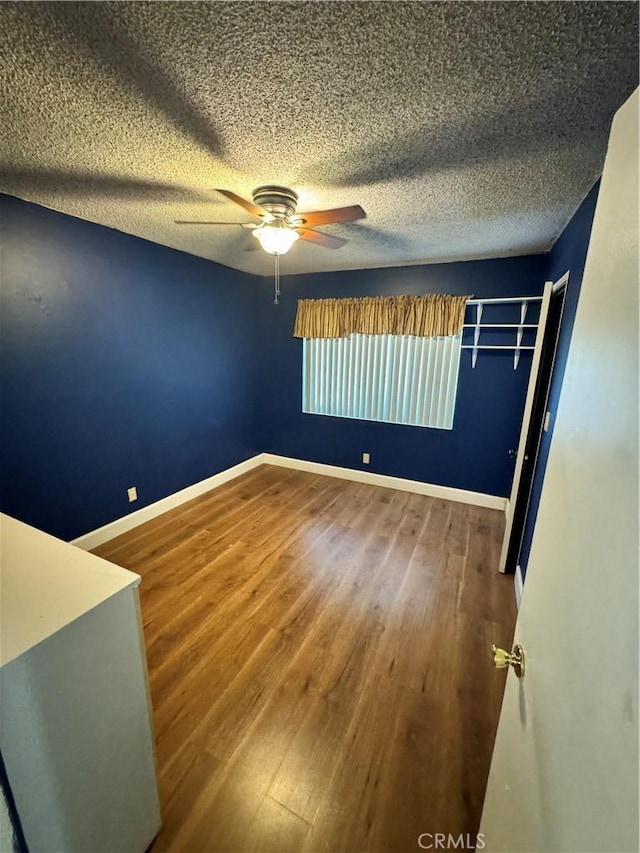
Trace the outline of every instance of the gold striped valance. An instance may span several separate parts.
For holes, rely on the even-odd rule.
[[[459,333],[463,327],[466,304],[470,296],[457,296],[438,294],[428,294],[420,296],[407,295],[383,297],[308,299],[298,300],[294,337],[307,338],[342,338],[354,333],[374,335],[384,334],[417,336],[424,337],[453,335]]]

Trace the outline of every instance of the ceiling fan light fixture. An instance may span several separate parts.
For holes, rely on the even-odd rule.
[[[291,248],[294,242],[299,239],[299,234],[284,223],[279,221],[269,223],[265,223],[252,231],[253,235],[260,243],[263,250],[269,254],[280,255],[287,253]]]

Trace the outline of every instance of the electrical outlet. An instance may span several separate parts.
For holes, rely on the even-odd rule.
[[[127,493],[129,502],[133,502],[137,500],[137,491],[136,487],[132,487],[127,489]]]
[[[370,454],[367,452],[363,452],[362,456],[362,460],[363,464],[369,464],[370,462]]]

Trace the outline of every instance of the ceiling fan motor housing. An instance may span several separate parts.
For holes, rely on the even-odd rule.
[[[288,188],[274,185],[265,185],[257,188],[252,194],[253,200],[255,204],[266,209],[277,218],[283,220],[293,215],[295,212],[298,200],[298,195],[292,190]]]

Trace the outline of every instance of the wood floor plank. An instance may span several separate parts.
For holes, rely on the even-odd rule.
[[[268,796],[265,796],[254,820],[252,831],[255,843],[252,849],[253,853],[297,853],[303,849],[306,838],[309,833],[311,826]]]
[[[492,641],[508,648],[516,619],[512,579],[496,572],[504,521],[501,512],[299,471],[262,466],[97,548],[103,556],[142,574],[141,603],[155,724],[159,782],[164,825],[151,850],[197,853],[272,851],[279,853],[384,853],[416,850],[420,832],[476,833],[478,826],[505,678],[491,667],[488,651]]]

